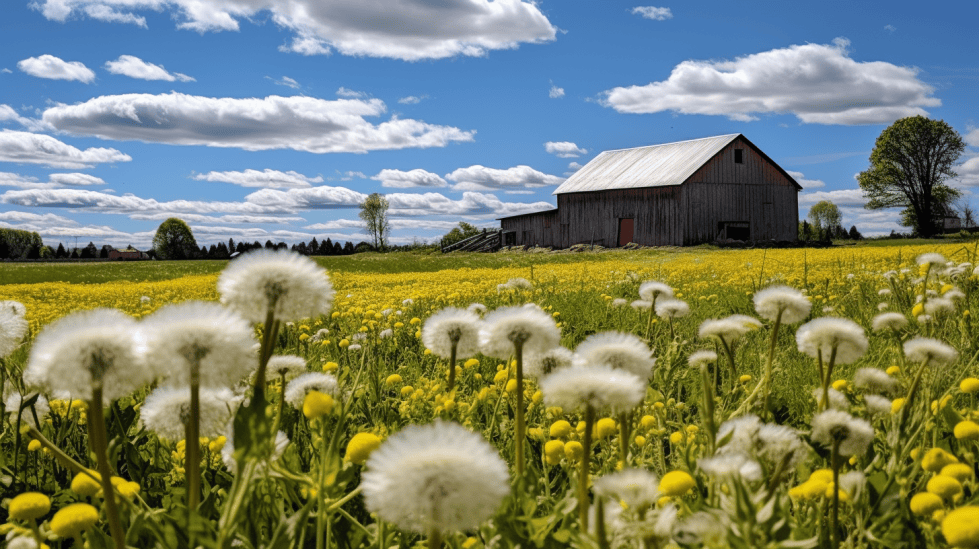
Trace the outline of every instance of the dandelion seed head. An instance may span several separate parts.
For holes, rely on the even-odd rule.
[[[913,362],[923,363],[927,366],[941,366],[949,364],[955,361],[958,357],[958,352],[950,346],[936,339],[921,337],[916,337],[905,342],[903,346],[906,357]]]
[[[4,398],[4,408],[8,416],[8,420],[12,425],[17,422],[18,414],[23,403],[24,402],[31,399],[36,393],[31,393],[25,396],[18,392],[12,392]],[[45,396],[39,394],[33,406],[38,419],[43,421],[43,418],[50,414],[50,410],[49,403]],[[21,421],[38,428],[38,426],[34,419],[34,415],[29,407],[24,409],[21,415]]]
[[[260,456],[257,458],[259,462],[256,468],[256,473],[262,473],[268,468],[270,463],[279,459],[285,451],[290,442],[288,436],[282,431],[277,431],[274,438],[273,444],[266,455]],[[221,458],[226,468],[233,474],[237,474],[237,462],[234,456],[235,451],[233,423],[229,423],[224,433],[226,441],[221,450]]]
[[[929,299],[925,304],[924,308],[926,313],[933,316],[937,316],[943,314],[955,313],[955,305],[952,300],[944,297],[935,297]]]
[[[519,347],[526,353],[530,354],[544,352],[559,345],[560,333],[552,317],[538,307],[517,307],[498,308],[487,315],[479,330],[479,346],[482,353],[492,357],[506,359],[515,354],[515,350]]]
[[[875,316],[872,321],[872,328],[874,332],[879,332],[887,330],[899,331],[908,326],[908,320],[903,314],[895,312],[887,312]]]
[[[729,344],[750,331],[757,329],[761,327],[761,322],[754,318],[744,315],[736,314],[720,319],[713,319],[705,320],[700,326],[698,334],[700,338],[704,338],[715,337]]]
[[[662,297],[673,297],[674,293],[671,287],[664,283],[657,281],[644,281],[639,287],[638,294],[643,300],[652,302],[657,300]]]
[[[450,358],[453,345],[456,345],[456,358],[461,359],[468,358],[477,353],[479,349],[479,331],[483,322],[477,314],[466,310],[448,306],[427,319],[422,328],[422,341],[426,348],[430,349],[435,355],[446,359]]]
[[[839,442],[839,453],[843,456],[863,455],[867,450],[874,437],[874,428],[864,420],[856,418],[845,412],[831,409],[817,414],[812,421],[811,437],[813,441],[827,448],[832,447],[834,441]]]
[[[803,321],[810,314],[811,304],[799,290],[786,286],[771,286],[756,293],[753,299],[756,311],[761,317],[774,322],[781,312],[781,323],[792,324]]]
[[[156,433],[161,439],[173,441],[183,440],[186,434],[185,427],[190,417],[190,387],[159,387],[149,393],[140,409],[140,417],[143,424],[147,429]],[[199,421],[200,437],[216,437],[222,434],[241,402],[241,397],[236,396],[229,388],[201,388],[199,395],[200,416]]]
[[[671,298],[657,301],[655,309],[656,314],[661,318],[667,319],[672,318],[681,318],[687,316],[690,312],[690,308],[688,304],[681,300]]]
[[[573,364],[574,356],[572,352],[564,347],[558,346],[542,353],[535,353],[528,355],[525,361],[526,370],[525,374],[531,377],[538,378],[560,369],[569,367]]]
[[[594,481],[595,492],[600,496],[610,498],[624,502],[629,508],[648,507],[655,504],[660,495],[658,488],[659,480],[654,473],[642,469],[628,468],[620,471],[603,476]]]
[[[933,272],[940,272],[945,270],[947,262],[944,256],[938,253],[927,253],[919,255],[916,259],[916,263],[920,266],[927,266],[927,268]]]
[[[558,406],[566,410],[571,410],[589,406],[597,410],[607,408],[617,412],[631,410],[640,403],[645,396],[646,384],[641,378],[631,372],[602,365],[590,366],[575,365],[569,368],[558,370],[542,378],[539,383],[547,406]]]
[[[864,398],[867,409],[872,415],[881,416],[888,416],[892,411],[892,401],[885,397],[873,394],[866,394]]]
[[[394,335],[393,329],[387,328],[389,329],[382,330],[378,335],[379,339],[385,339],[392,338]]]
[[[633,309],[638,310],[647,310],[651,309],[653,305],[652,301],[644,300],[635,300],[630,304]]]
[[[583,365],[605,365],[618,369],[622,369],[633,373],[643,379],[647,379],[651,377],[655,361],[647,344],[635,335],[627,333],[610,331],[598,333],[589,336],[579,344],[575,350],[576,362]]]
[[[26,310],[23,305],[15,301],[4,301],[0,303],[0,358],[8,356],[16,350],[20,345],[28,330],[28,323],[24,317]]]
[[[699,350],[691,354],[688,358],[688,363],[691,367],[698,368],[707,364],[716,362],[718,358],[717,354],[713,351],[707,350]]]
[[[847,397],[843,393],[831,387],[828,390],[828,406],[834,410],[848,411],[850,407],[850,403]],[[821,387],[817,387],[812,390],[812,394],[817,403],[821,401],[823,396],[823,392]]]
[[[524,278],[516,277],[508,280],[505,284],[507,289],[522,290],[532,290],[533,286],[531,282]]]
[[[388,438],[368,458],[366,471],[362,473],[361,483],[367,508],[381,518],[405,530],[427,533],[434,529],[445,532],[473,529],[493,515],[509,491],[509,477],[506,464],[483,437],[457,424],[438,421],[429,425],[408,427]]]
[[[76,398],[90,400],[94,384],[102,387],[103,400],[107,402],[126,395],[153,380],[154,372],[145,366],[145,336],[134,319],[115,309],[94,309],[70,314],[47,326],[39,333],[33,345],[23,377],[26,384],[53,392],[66,391]]]
[[[251,322],[265,322],[269,309],[274,305],[274,317],[281,321],[291,321],[315,317],[328,312],[332,306],[335,292],[324,269],[312,260],[294,252],[282,250],[273,251],[264,249],[251,251],[231,261],[219,277],[217,287],[223,303],[234,309]]]
[[[629,305],[629,300],[622,298],[614,298],[610,303],[611,306],[615,308],[620,308],[625,307]]]
[[[898,382],[884,371],[876,368],[868,368],[859,368],[854,375],[854,385],[858,388],[870,393],[892,395],[896,394],[898,387]]]
[[[869,343],[862,327],[848,319],[828,317],[823,317],[811,321],[801,326],[796,334],[796,338],[799,351],[814,358],[818,357],[821,353],[823,361],[829,361],[834,350],[836,351],[835,364],[842,364],[852,363],[861,357],[867,350]]]
[[[333,375],[317,372],[310,372],[297,377],[288,383],[285,389],[284,396],[285,401],[295,408],[301,410],[305,399],[308,393],[314,390],[332,396],[337,396],[337,380]]]
[[[308,371],[305,358],[295,355],[274,355],[269,360],[267,367],[267,371],[271,377],[279,378],[284,377],[287,381]]]
[[[697,461],[698,466],[705,474],[722,479],[739,479],[749,482],[758,481],[762,476],[762,469],[758,462],[741,453],[723,453],[711,458],[702,458]]]

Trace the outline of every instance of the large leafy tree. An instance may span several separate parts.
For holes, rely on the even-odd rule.
[[[811,223],[820,233],[824,232],[828,235],[837,232],[837,228],[841,226],[842,216],[837,206],[832,201],[824,200],[813,205],[809,211],[808,218]]]
[[[953,168],[965,148],[962,138],[954,129],[943,121],[931,120],[921,115],[898,120],[880,134],[870,157],[870,168],[857,176],[860,187],[869,200],[865,207],[871,209],[903,207],[902,222],[912,227],[919,236],[930,237],[939,232],[945,207],[952,203],[961,193],[944,182],[957,176]]]
[[[378,193],[371,193],[360,206],[359,218],[365,222],[367,232],[372,236],[375,249],[383,250],[390,228],[387,213],[390,206],[388,200]]]
[[[199,252],[198,246],[190,228],[185,222],[178,218],[169,218],[160,225],[153,239],[153,247],[158,257],[165,260],[193,259]]]

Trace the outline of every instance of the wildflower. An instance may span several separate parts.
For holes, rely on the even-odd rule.
[[[566,368],[572,365],[574,356],[572,352],[564,347],[558,346],[541,353],[536,353],[528,355],[526,359],[526,375],[537,378],[559,369]]]
[[[160,387],[149,393],[140,409],[140,415],[143,425],[149,430],[154,432],[162,439],[176,441],[185,438],[185,429],[189,418],[191,393],[188,387]],[[199,423],[199,436],[211,438],[220,435],[236,410],[240,401],[240,397],[236,397],[229,388],[201,388],[199,399],[200,410]]]
[[[860,358],[867,350],[868,342],[863,329],[853,321],[841,318],[823,317],[809,322],[800,327],[796,334],[799,351],[814,358],[821,356],[825,361],[835,354],[835,364],[848,364]]]
[[[434,531],[444,532],[473,529],[493,514],[509,491],[509,478],[506,464],[482,437],[457,424],[437,421],[427,426],[410,426],[389,438],[370,456],[361,483],[367,508],[382,519],[395,524],[402,529],[426,533]]]
[[[9,517],[16,520],[27,521],[35,520],[45,515],[50,511],[51,501],[49,497],[44,494],[37,492],[27,492],[18,495],[11,500],[8,509]]]
[[[122,496],[130,500],[132,500],[139,492],[141,488],[139,484],[135,482],[131,481],[127,481],[119,484],[116,488],[116,491]]]
[[[960,383],[960,390],[965,393],[973,394],[974,393],[979,392],[979,379],[972,377],[963,379]]]
[[[681,497],[690,491],[697,484],[690,474],[684,471],[677,470],[666,473],[659,482],[659,490],[662,495],[673,497]]]
[[[979,440],[979,425],[972,421],[966,420],[956,424],[953,430],[953,433],[956,439],[963,440]]]
[[[952,463],[943,467],[938,474],[951,477],[962,483],[975,479],[975,474],[971,465],[960,463]]]
[[[335,395],[337,388],[337,380],[333,375],[315,372],[312,372],[298,376],[286,385],[283,397],[287,403],[300,410],[308,392],[315,390],[326,394]]]
[[[346,461],[360,465],[364,464],[372,452],[380,446],[381,440],[375,435],[371,433],[357,433],[350,441],[347,446],[344,459]]]
[[[37,394],[37,400],[32,404],[33,410],[29,407],[25,408],[21,414],[20,410],[25,401],[29,401],[37,393],[24,396],[17,392],[11,392],[4,400],[4,408],[8,416],[10,423],[14,424],[20,415],[21,421],[38,428],[35,418],[35,414],[39,420],[49,415],[50,411],[50,407],[47,399],[42,395]]]
[[[390,387],[403,382],[402,376],[398,374],[392,374],[387,377],[385,381],[385,385]]]
[[[549,429],[549,433],[552,438],[566,438],[570,435],[571,429],[569,422],[562,420],[558,420],[551,425]]]
[[[761,324],[757,319],[744,315],[732,315],[722,319],[706,320],[701,324],[698,333],[700,338],[716,337],[728,345],[738,338],[752,330],[760,328]]]
[[[957,359],[958,353],[956,350],[942,342],[932,338],[916,337],[904,343],[904,348],[905,354],[909,360],[916,362],[920,362],[927,366],[930,365],[940,366],[951,363]]]
[[[828,388],[826,394],[828,398],[827,405],[832,409],[844,411],[848,411],[850,407],[850,402],[844,394],[833,388]],[[819,402],[823,395],[822,389],[817,387],[812,390],[812,393],[815,399]]]
[[[304,415],[309,419],[319,418],[332,412],[335,403],[333,398],[328,394],[322,393],[313,389],[307,393],[304,399],[302,409]]]
[[[74,476],[70,485],[70,489],[77,494],[84,497],[90,497],[95,495],[101,490],[100,475],[94,471],[89,471],[90,474],[83,473],[79,473]]]
[[[885,372],[875,368],[859,368],[854,376],[854,385],[859,389],[872,393],[894,395],[898,387],[897,381]]]
[[[706,474],[723,479],[734,478],[739,478],[749,482],[756,481],[762,478],[762,470],[758,462],[741,453],[722,453],[710,458],[700,458],[697,463],[699,468]]]
[[[802,321],[810,314],[811,304],[799,290],[786,286],[771,286],[756,293],[753,299],[756,311],[761,317],[773,322],[780,317],[780,321],[787,324],[792,324]]]
[[[575,441],[570,441],[565,444],[564,448],[567,459],[571,462],[577,463],[581,461],[584,451],[583,445],[579,442]]]
[[[921,516],[929,516],[934,512],[945,507],[942,498],[929,492],[920,492],[912,497],[909,503],[909,507],[914,514]]]
[[[531,282],[524,278],[518,277],[509,279],[505,284],[506,289],[525,290],[532,290],[533,286]]]
[[[294,355],[275,355],[270,358],[267,366],[267,370],[270,375],[288,380],[307,372],[307,367],[306,360],[302,357]]]
[[[942,521],[941,526],[942,532],[948,545],[954,547],[974,547],[979,545],[979,506],[962,506],[948,513]]]
[[[928,492],[939,496],[945,500],[956,500],[961,497],[963,490],[961,483],[953,477],[938,474],[929,479],[926,485],[926,489]]]
[[[270,448],[266,445],[262,445],[262,449],[267,450],[266,454],[258,457],[259,461],[258,471],[262,471],[268,467],[268,463],[279,459],[284,452],[290,442],[286,434],[279,430],[275,435],[273,444]],[[229,428],[225,433],[225,443],[221,450],[221,458],[226,468],[233,474],[237,474],[237,462],[235,458],[234,432],[233,425],[229,424]]]
[[[958,463],[958,459],[953,455],[940,448],[936,447],[927,451],[922,458],[921,464],[923,469],[932,472],[938,472],[948,464]]]
[[[608,418],[601,418],[596,423],[596,433],[598,439],[604,439],[615,435],[617,431],[615,420]]]
[[[45,327],[35,339],[23,378],[28,385],[46,387],[49,391],[70,393],[74,397],[91,401],[94,389],[100,389],[105,403],[126,395],[153,380],[154,372],[143,366],[145,355],[144,335],[138,330],[137,322],[120,311],[112,309],[95,309],[71,314]]]
[[[630,372],[643,379],[650,379],[655,362],[647,344],[635,335],[621,332],[603,332],[589,336],[577,346],[575,352],[577,364],[586,365],[603,365]]]
[[[666,299],[656,303],[655,311],[658,316],[665,319],[681,318],[688,315],[690,311],[689,305],[684,301],[676,299]]]
[[[868,394],[864,396],[865,403],[869,412],[874,415],[886,415],[892,412],[893,403],[890,399],[877,395]]]
[[[926,253],[919,255],[916,259],[916,263],[927,271],[938,272],[944,271],[947,263],[946,259],[940,253]]]
[[[49,524],[51,531],[56,535],[63,538],[69,538],[77,536],[81,532],[87,530],[93,526],[99,520],[99,513],[97,509],[91,505],[84,503],[75,503],[62,508],[54,515]]]
[[[659,479],[654,473],[640,469],[629,468],[599,478],[594,481],[595,493],[601,496],[613,498],[624,503],[628,508],[647,508],[653,505],[660,496],[659,487]]]
[[[879,332],[887,330],[895,331],[899,331],[908,326],[908,320],[903,314],[895,312],[887,312],[875,316],[872,321],[872,328],[874,332]]]
[[[698,368],[702,365],[712,363],[717,361],[717,355],[714,351],[704,350],[693,352],[688,358],[688,362],[691,367]]]
[[[27,332],[28,328],[28,323],[25,318],[26,309],[21,303],[14,301],[2,301],[0,304],[0,358],[10,355],[20,344]]]
[[[840,456],[863,455],[874,438],[874,431],[872,426],[864,420],[852,417],[848,413],[832,409],[821,412],[813,418],[811,436],[812,440],[826,447],[831,447],[834,443],[838,443]]]
[[[222,303],[235,309],[250,322],[266,322],[268,314],[273,314],[276,320],[291,321],[316,317],[330,311],[335,293],[325,271],[311,259],[290,251],[272,251],[263,249],[249,252],[231,261],[218,278],[217,287]]]
[[[638,291],[639,296],[644,300],[650,302],[655,302],[661,297],[673,297],[674,293],[672,289],[667,285],[661,282],[655,281],[646,281],[641,284]]]
[[[652,301],[642,300],[636,300],[631,302],[630,306],[634,309],[639,310],[645,310],[652,309],[653,305]]]
[[[487,310],[486,306],[480,303],[473,303],[468,306],[466,310],[477,315],[481,316],[485,314]]]
[[[540,386],[548,406],[558,406],[569,410],[590,405],[594,409],[610,408],[614,411],[625,411],[630,410],[640,403],[645,395],[645,383],[633,373],[623,370],[617,370],[607,366],[575,366],[553,372],[541,379]]]
[[[450,358],[454,349],[456,358],[468,358],[477,352],[479,348],[479,332],[481,325],[481,320],[475,313],[453,307],[449,307],[442,310],[427,319],[422,328],[422,343],[435,354],[443,358]]]
[[[479,344],[483,354],[497,358],[505,359],[515,354],[515,350],[519,349],[528,354],[541,353],[559,345],[560,333],[552,317],[537,307],[504,307],[489,313],[479,331]]]
[[[544,457],[547,464],[554,466],[560,464],[561,460],[565,454],[565,444],[560,440],[548,440],[544,446]]]

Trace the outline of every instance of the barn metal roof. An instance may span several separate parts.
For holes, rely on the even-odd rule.
[[[665,144],[602,152],[562,183],[552,194],[599,191],[613,189],[639,188],[678,185],[682,183],[741,134],[725,135]]]

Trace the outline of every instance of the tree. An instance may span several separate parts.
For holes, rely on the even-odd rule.
[[[862,234],[858,231],[854,224],[850,229],[848,235],[851,240],[862,240],[863,238]]]
[[[825,238],[830,238],[841,224],[842,216],[837,206],[830,201],[824,200],[812,206],[809,212],[808,217],[816,231],[818,235],[825,232]]]
[[[382,250],[386,243],[386,239],[390,229],[387,213],[390,205],[386,198],[378,193],[371,193],[360,206],[359,218],[365,222],[367,232],[373,237],[374,248]]]
[[[869,200],[864,208],[871,209],[903,207],[902,221],[908,223],[920,237],[930,237],[939,232],[944,214],[942,207],[950,204],[962,194],[944,182],[956,176],[953,167],[964,150],[965,146],[961,136],[945,122],[932,120],[922,116],[915,116],[900,119],[883,131],[877,139],[870,157],[870,168],[857,176],[860,187]]]
[[[153,247],[158,257],[164,260],[177,260],[194,258],[199,252],[196,241],[189,226],[179,218],[169,218],[160,225],[153,239]]]
[[[66,258],[68,255],[68,253],[65,249],[62,243],[59,243],[59,245],[55,253],[55,257],[58,258]]]
[[[478,234],[482,231],[476,227],[466,222],[460,222],[459,225],[451,230],[441,238],[441,246],[446,247]]]

